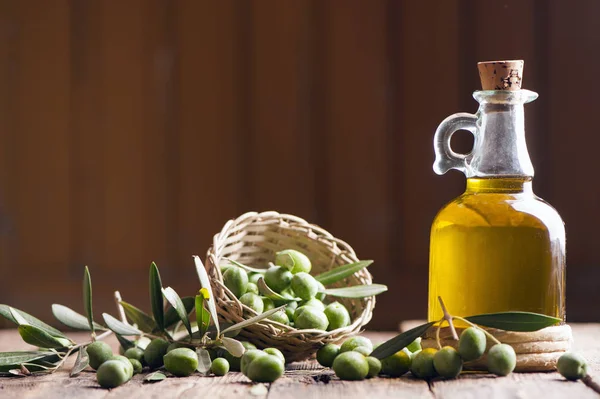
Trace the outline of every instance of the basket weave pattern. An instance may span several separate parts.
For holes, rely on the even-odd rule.
[[[235,323],[256,315],[254,311],[244,305],[224,286],[221,272],[218,266],[227,263],[223,258],[228,258],[256,268],[268,268],[268,262],[274,262],[276,252],[286,249],[299,250],[308,256],[312,264],[311,275],[317,275],[338,266],[359,261],[354,251],[347,243],[334,237],[330,233],[295,216],[270,211],[261,213],[250,212],[226,223],[221,232],[215,235],[205,263],[209,275],[214,283],[213,287],[219,318],[222,322]],[[300,330],[266,319],[243,330],[240,335],[260,348],[275,347],[281,350],[288,361],[296,361],[306,359],[325,343],[340,341],[359,332],[362,327],[370,321],[375,303],[375,297],[359,299],[335,298],[348,309],[353,323],[347,327],[325,332],[318,330]],[[372,283],[372,277],[366,268],[328,287],[330,288]]]

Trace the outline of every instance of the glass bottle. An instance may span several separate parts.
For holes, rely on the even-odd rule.
[[[435,218],[431,229],[430,246],[429,298],[428,320],[434,321],[444,317],[437,298],[441,297],[451,314],[460,316],[507,311],[531,311],[565,319],[565,234],[564,223],[555,209],[532,192],[533,169],[525,142],[524,105],[536,99],[537,93],[520,88],[522,65],[515,61],[501,61],[492,63],[479,63],[483,83],[494,90],[475,91],[474,97],[480,104],[477,114],[458,113],[446,118],[436,130],[434,142],[436,157],[433,171],[442,175],[452,168],[463,172],[467,178],[466,191],[441,209]],[[474,136],[474,147],[469,154],[456,154],[450,147],[451,135],[458,130],[469,130]],[[483,76],[493,71],[494,76],[504,72],[505,77]],[[489,86],[489,79],[500,83]],[[512,81],[518,74],[518,82]]]

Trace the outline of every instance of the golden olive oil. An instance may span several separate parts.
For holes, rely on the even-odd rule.
[[[468,178],[466,192],[443,208],[436,217],[432,225],[430,246],[429,307],[428,319],[432,321],[441,319],[443,315],[437,296],[441,296],[450,313],[460,316],[507,311],[529,311],[564,318],[565,301],[564,292],[565,240],[564,225],[558,213],[548,204],[533,194],[530,178]]]

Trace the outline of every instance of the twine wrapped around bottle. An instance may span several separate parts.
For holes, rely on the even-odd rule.
[[[353,249],[345,242],[332,236],[329,232],[298,217],[271,211],[262,213],[250,212],[226,223],[221,232],[215,235],[205,263],[209,277],[213,283],[213,289],[220,321],[230,323],[236,323],[257,315],[255,311],[242,304],[224,284],[220,266],[229,263],[223,258],[228,258],[256,268],[268,268],[268,263],[274,261],[276,252],[286,249],[299,250],[310,258],[312,265],[311,275],[317,275],[338,266],[359,261]],[[338,342],[361,331],[362,327],[370,321],[375,303],[375,296],[360,299],[335,298],[348,309],[353,324],[332,331],[312,330],[301,330],[267,319],[246,328],[240,332],[240,336],[261,348],[275,347],[281,350],[288,361],[299,361],[309,357],[325,343]],[[331,287],[342,287],[372,283],[372,277],[366,268],[343,280],[331,285]]]
[[[556,362],[562,354],[570,349],[573,341],[571,327],[565,324],[546,328],[532,332],[513,332],[490,328],[483,328],[501,342],[512,346],[517,356],[516,372],[552,371],[556,369]],[[458,341],[454,340],[448,327],[443,327],[440,332],[440,340],[441,346],[451,346],[458,349]],[[464,363],[464,370],[487,370],[487,354],[479,359]],[[436,328],[430,328],[421,342],[422,348],[438,348],[435,336]],[[486,353],[494,343],[488,339]],[[459,336],[464,328],[457,327],[456,329]]]

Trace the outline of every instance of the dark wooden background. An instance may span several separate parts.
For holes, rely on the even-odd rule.
[[[540,99],[527,107],[527,140],[536,171],[535,191],[558,209],[568,226],[568,317],[570,321],[599,320],[600,236],[599,132],[597,128],[600,82],[596,75],[600,59],[600,2],[527,0],[335,1],[0,0],[0,303],[8,303],[49,319],[50,302],[65,303],[80,311],[82,265],[89,264],[94,282],[95,311],[113,311],[112,291],[119,288],[125,298],[147,309],[147,268],[153,259],[160,265],[164,283],[189,296],[198,286],[190,255],[204,255],[214,235],[227,220],[249,210],[276,210],[295,214],[319,224],[352,244],[361,258],[377,260],[372,269],[376,280],[390,285],[390,291],[379,298],[372,328],[395,328],[400,319],[426,317],[429,226],[438,208],[464,190],[464,177],[456,172],[439,178],[432,172],[432,137],[437,124],[450,113],[477,110],[470,93],[479,87],[476,61],[521,58],[526,60],[524,87],[540,92]],[[457,147],[468,151],[469,137],[460,139]]]

